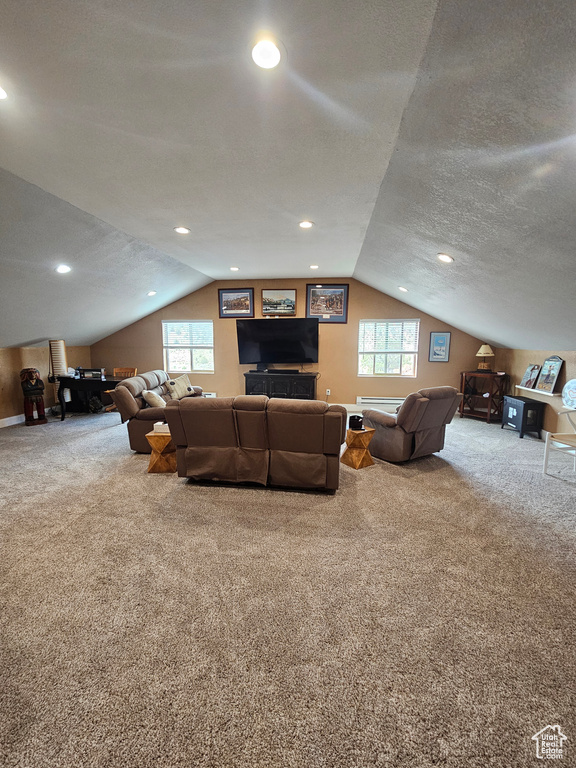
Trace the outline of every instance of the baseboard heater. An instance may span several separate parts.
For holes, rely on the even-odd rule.
[[[367,409],[373,408],[390,412],[395,412],[398,407],[403,403],[405,398],[391,397],[356,397],[356,404]]]

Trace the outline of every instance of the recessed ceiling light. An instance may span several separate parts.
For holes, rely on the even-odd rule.
[[[60,264],[56,269],[57,273],[63,274],[67,273],[71,271],[71,267],[67,266],[68,265]]]
[[[147,296],[151,297],[157,294],[157,292],[153,290],[147,293]]]
[[[271,69],[277,66],[280,61],[281,56],[280,51],[276,44],[271,39],[262,39],[252,48],[252,59],[261,68]]]
[[[230,266],[230,270],[235,272],[238,271],[239,271],[239,267],[235,266],[231,267]]]
[[[304,229],[308,229],[314,226],[314,222],[308,220],[304,220],[304,221],[299,222],[299,226]]]
[[[450,263],[454,261],[453,257],[447,254],[443,253],[439,253],[437,257],[439,260],[445,263]]]
[[[174,227],[174,231],[178,233],[179,234],[189,234],[191,230],[187,227],[181,226],[176,226],[178,227]]]
[[[318,269],[319,267],[319,265],[310,265],[310,269]]]
[[[398,289],[402,292],[408,292],[408,289],[402,286],[399,286]]]
[[[7,99],[7,95],[6,91],[2,88],[0,86],[0,100]]]

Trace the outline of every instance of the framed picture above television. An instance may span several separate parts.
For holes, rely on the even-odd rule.
[[[296,289],[262,289],[262,314],[265,316],[296,316]]]
[[[219,317],[222,318],[254,317],[254,292],[253,288],[235,288],[233,289],[219,289]]]
[[[348,284],[307,284],[306,313],[306,318],[318,318],[320,323],[347,323],[348,305]]]

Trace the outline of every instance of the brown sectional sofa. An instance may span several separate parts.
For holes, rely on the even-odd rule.
[[[340,449],[346,435],[346,408],[319,401],[270,398],[263,395],[229,397],[231,398],[187,398],[169,402],[166,408],[166,417],[176,448],[178,475],[196,480],[238,483],[249,482],[264,485],[335,491],[339,486]]]
[[[110,395],[121,416],[122,422],[127,421],[130,446],[134,451],[141,453],[151,453],[151,449],[145,435],[153,430],[155,422],[166,421],[164,407],[148,405],[142,396],[145,389],[156,393],[166,402],[171,402],[171,398],[167,391],[166,383],[170,377],[164,370],[154,370],[124,380],[118,383]],[[193,391],[189,397],[202,397],[202,387],[192,386]]]

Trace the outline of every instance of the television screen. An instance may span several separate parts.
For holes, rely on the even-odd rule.
[[[297,364],[318,362],[318,318],[269,318],[267,319],[237,319],[237,331],[239,360],[240,364],[258,364],[261,369],[269,364]]]

